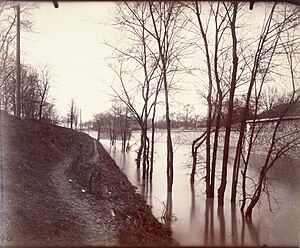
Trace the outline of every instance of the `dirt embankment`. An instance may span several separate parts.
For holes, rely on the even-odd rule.
[[[9,246],[114,246],[173,246],[177,243],[172,239],[170,231],[156,220],[151,213],[151,209],[140,196],[105,150],[100,143],[96,142],[86,134],[32,120],[23,120],[13,117],[1,112],[0,118],[1,124],[1,143],[3,185],[2,196],[3,200],[1,213],[2,225],[0,243]]]

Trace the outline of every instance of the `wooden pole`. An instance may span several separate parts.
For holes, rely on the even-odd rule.
[[[80,131],[82,131],[82,111],[80,107],[80,126],[79,124],[80,128]]]
[[[17,36],[16,55],[16,82],[17,86],[16,99],[17,100],[16,107],[16,114],[19,118],[21,114],[21,102],[20,97],[21,79],[21,75],[20,57],[20,6],[18,5],[16,6],[17,14]]]

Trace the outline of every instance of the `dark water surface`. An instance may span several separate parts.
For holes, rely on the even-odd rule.
[[[130,145],[132,146],[130,151],[124,153],[120,151],[121,145],[118,141],[116,147],[109,147],[109,140],[104,139],[100,141],[131,182],[152,208],[152,212],[157,219],[169,226],[173,232],[173,236],[181,245],[192,246],[260,246],[264,245],[273,246],[299,246],[300,220],[300,161],[293,161],[294,167],[287,161],[283,161],[276,166],[269,176],[273,183],[274,188],[269,188],[272,193],[271,205],[272,213],[266,196],[263,197],[260,206],[254,210],[252,221],[245,221],[239,209],[239,204],[233,206],[230,202],[231,172],[229,171],[227,184],[228,190],[224,207],[217,207],[217,199],[208,201],[205,197],[205,186],[201,169],[201,163],[198,167],[197,181],[193,187],[189,184],[191,158],[190,154],[191,148],[191,140],[199,135],[199,132],[179,132],[173,133],[174,151],[174,179],[173,194],[167,194],[166,175],[166,156],[165,133],[161,132],[157,135],[154,173],[152,182],[142,182],[142,176],[135,164],[136,153],[139,135],[134,133],[131,138]],[[258,168],[262,161],[262,157],[253,155],[250,175],[257,176]],[[167,220],[161,218],[166,209],[172,213],[172,218]],[[96,133],[90,132],[91,137],[96,137]],[[220,167],[216,175],[220,178]]]

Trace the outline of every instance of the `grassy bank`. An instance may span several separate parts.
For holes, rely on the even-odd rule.
[[[39,246],[79,246],[91,245],[100,246],[106,245],[127,246],[160,246],[177,245],[172,239],[170,231],[153,217],[150,209],[140,195],[136,194],[135,189],[101,145],[85,134],[68,129],[43,123],[35,120],[23,120],[13,117],[1,111],[1,131],[3,190],[3,232],[1,241],[4,245]]]

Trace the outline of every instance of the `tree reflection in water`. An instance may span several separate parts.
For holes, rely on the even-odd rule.
[[[141,188],[140,193],[141,195],[150,206],[152,206],[152,202],[153,194],[152,196],[153,187],[152,180],[148,179],[150,178],[144,178],[146,179],[142,179]],[[137,173],[137,181],[140,182],[141,178],[141,173],[140,169],[136,169]]]
[[[193,246],[233,246],[237,247],[246,246],[263,246],[264,244],[272,246],[294,246],[298,244],[297,230],[299,230],[299,212],[296,207],[300,205],[297,197],[299,190],[293,185],[289,185],[291,178],[286,176],[288,183],[282,184],[281,187],[280,197],[285,200],[284,208],[275,214],[270,213],[267,209],[256,210],[252,220],[246,220],[241,213],[238,206],[232,205],[229,200],[225,202],[224,207],[218,207],[216,200],[210,199],[206,199],[200,184],[190,185],[189,180],[189,168],[186,167],[187,161],[186,155],[191,147],[182,145],[177,149],[175,154],[176,166],[173,194],[167,194],[165,166],[164,165],[164,143],[156,143],[158,154],[156,164],[154,168],[153,181],[149,180],[142,180],[141,171],[135,167],[135,161],[136,155],[133,149],[125,154],[114,147],[110,149],[109,145],[105,146],[121,169],[125,173],[132,184],[137,187],[139,192],[150,206],[155,217],[172,229],[174,238],[182,245]],[[282,179],[283,173],[279,173]],[[257,173],[254,169],[252,173]],[[255,160],[256,164],[260,164]]]
[[[191,202],[190,217],[190,225],[193,225],[193,221],[194,222],[196,218],[195,219],[196,215],[196,205],[195,190],[195,186],[194,184],[190,184],[191,190]]]
[[[218,220],[219,218],[219,223],[220,231],[219,229],[220,235],[220,242],[221,246],[225,246],[225,240],[226,228],[224,214],[224,207],[222,206],[218,206],[217,210]]]
[[[260,245],[260,233],[256,230],[259,230],[253,225],[252,220],[253,219],[246,219],[245,221],[249,231],[251,239],[254,241],[255,241],[255,245],[258,246]]]
[[[173,205],[172,192],[167,192],[167,198],[164,211],[162,217],[162,219],[166,226],[170,229],[171,229],[172,220],[173,221],[177,220],[176,219],[176,218],[173,214]]]
[[[137,183],[142,185],[143,185],[143,183],[141,184],[141,173],[140,168],[136,168],[136,175]]]
[[[230,204],[230,210],[228,213],[228,209],[221,206],[218,206],[214,199],[206,199],[205,204],[201,204],[200,208],[205,205],[202,217],[202,218],[197,217],[197,202],[197,198],[195,194],[195,186],[192,184],[190,188],[191,192],[191,199],[190,218],[189,223],[192,229],[197,229],[201,230],[199,227],[199,219],[202,220],[203,228],[203,234],[202,238],[204,247],[215,246],[233,246],[237,247],[242,246],[260,246],[260,242],[258,230],[250,220],[246,220],[240,212],[238,207],[234,204]]]
[[[236,206],[235,204],[231,204],[231,236],[233,244],[238,244],[238,236],[237,221],[236,210]]]
[[[212,199],[206,199],[205,202],[205,207],[204,226],[204,244],[205,246],[214,245],[215,234],[214,225],[214,209],[213,204],[214,206],[214,200]]]

